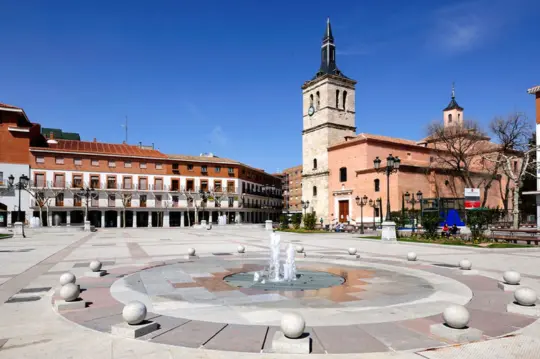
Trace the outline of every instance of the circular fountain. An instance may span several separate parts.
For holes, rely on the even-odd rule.
[[[327,288],[340,285],[344,283],[345,279],[338,275],[326,272],[306,270],[297,270],[295,258],[295,249],[291,243],[288,244],[286,250],[286,258],[284,262],[281,261],[281,236],[273,231],[270,236],[270,258],[268,264],[264,269],[259,271],[241,272],[232,274],[223,278],[225,282],[232,286],[240,288],[248,288],[269,291],[274,291],[285,290],[289,291],[294,290],[300,291]]]

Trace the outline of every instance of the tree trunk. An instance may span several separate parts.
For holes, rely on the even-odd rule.
[[[123,223],[122,227],[125,228],[126,226],[126,211],[124,208],[123,213]]]
[[[515,185],[513,189],[513,208],[512,212],[513,216],[513,226],[512,224],[513,229],[518,229],[519,227],[519,190],[519,186]]]
[[[41,206],[39,206],[40,217],[39,220],[40,218],[39,224],[40,222],[40,227],[43,227],[43,222],[42,218],[43,210],[42,212],[43,207]]]

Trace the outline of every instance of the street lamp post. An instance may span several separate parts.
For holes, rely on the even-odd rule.
[[[15,184],[17,186],[18,190],[18,197],[19,195],[18,202],[17,221],[22,223],[21,227],[22,229],[22,234],[23,238],[25,238],[24,225],[24,221],[21,222],[21,221],[20,215],[21,217],[21,190],[27,186],[29,181],[29,178],[25,175],[24,174],[19,177],[19,182]],[[8,183],[11,188],[14,184],[15,177],[11,174],[8,178]]]
[[[363,207],[367,204],[368,200],[368,198],[365,194],[361,199],[358,195],[355,199],[358,206],[360,206],[361,212],[361,225],[360,234],[364,234],[364,230],[363,213]]]
[[[303,209],[303,213],[305,216],[305,213],[308,207],[309,207],[309,202],[310,204],[309,200],[307,201],[303,201],[302,199],[301,204]]]
[[[377,203],[377,207],[375,208],[379,208],[380,223],[382,226],[383,218],[382,201],[382,200],[379,196],[376,201]]]
[[[382,225],[382,232],[381,239],[389,241],[396,241],[396,229],[395,231],[396,224],[391,221],[390,194],[390,190],[389,179],[391,174],[398,172],[400,165],[401,161],[398,156],[394,157],[391,154],[386,158],[387,162],[385,167],[381,167],[381,160],[378,156],[373,161],[376,172],[381,172],[386,175],[387,183],[386,217]]]
[[[95,191],[93,187],[85,187],[87,188],[83,188],[79,194],[80,196],[84,196],[86,201],[86,205],[85,222],[89,220],[88,218],[89,206],[89,198],[93,195]]]
[[[405,201],[406,202],[411,204],[413,213],[414,213],[415,205],[416,203],[420,203],[423,195],[421,191],[416,192],[416,199],[414,192],[412,195],[408,192],[407,191],[404,195]],[[415,227],[416,215],[414,215],[412,226],[412,233],[415,233]]]

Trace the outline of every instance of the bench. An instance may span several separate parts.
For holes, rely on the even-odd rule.
[[[539,245],[540,240],[537,236],[539,231],[533,230],[535,231],[525,230],[511,230],[491,229],[491,239],[495,242],[504,241],[507,243],[512,243],[516,244],[520,241],[526,242],[529,246],[533,241],[535,245]],[[531,236],[522,236],[516,235],[516,233],[528,234]]]

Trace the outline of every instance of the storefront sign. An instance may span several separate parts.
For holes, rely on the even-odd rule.
[[[469,209],[478,208],[480,207],[480,189],[476,188],[465,188],[464,195],[465,209]]]

